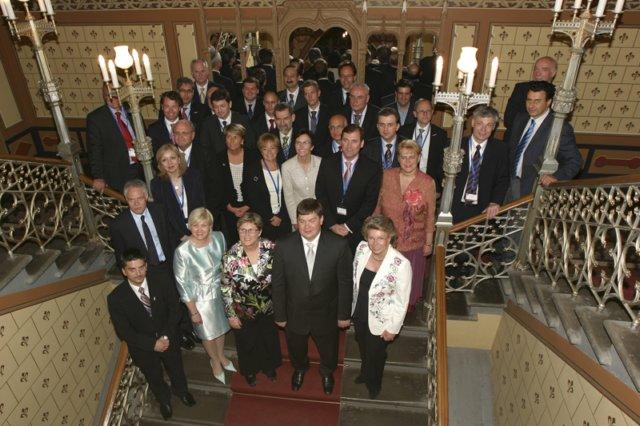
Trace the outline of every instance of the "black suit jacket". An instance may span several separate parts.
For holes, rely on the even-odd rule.
[[[321,78],[317,80],[319,88],[321,92],[320,96],[321,102],[329,107],[329,100],[333,91],[335,90],[335,82],[330,81],[329,78]]]
[[[283,192],[282,193],[280,212],[276,215],[281,219],[281,223],[277,228],[271,225],[270,220],[274,215],[271,206],[270,197],[263,171],[261,160],[255,160],[246,165],[243,170],[243,181],[241,187],[245,202],[249,206],[251,211],[259,214],[263,219],[263,231],[262,236],[271,240],[275,240],[280,237],[289,234],[291,230],[291,224],[286,205]],[[279,183],[282,192],[282,178]]]
[[[148,136],[151,138],[154,157],[160,147],[165,144],[169,143],[173,143],[171,136],[166,126],[163,117],[162,119],[157,120],[150,125],[147,131]]]
[[[225,139],[218,117],[214,115],[211,115],[202,122],[198,138],[199,142],[206,148],[213,151],[217,155],[223,153],[226,149]],[[231,112],[231,123],[244,125],[246,131],[244,143],[245,147],[252,150],[256,148],[256,140],[254,132],[250,122],[247,117],[236,112]]]
[[[117,191],[121,192],[129,175],[129,155],[126,143],[122,136],[119,128],[108,106],[104,105],[87,114],[87,147],[91,174],[94,179],[104,179],[108,186]],[[132,118],[128,116],[129,122],[133,125]]]
[[[428,144],[429,150],[426,173],[430,175],[434,180],[436,185],[436,192],[442,192],[442,183],[444,175],[443,166],[444,148],[449,145],[446,131],[439,127],[432,124],[430,124],[430,140]],[[413,139],[417,124],[414,121],[414,124],[402,126],[399,131],[399,134],[405,139]]]
[[[503,140],[508,141],[510,129],[516,116],[521,113],[523,114],[527,114],[526,105],[526,98],[530,85],[533,81],[528,81],[526,82],[518,82],[514,87],[512,93],[507,102],[504,113],[503,122],[506,129]]]
[[[262,99],[259,97],[254,101],[253,112],[253,116],[249,117],[244,98],[240,96],[233,102],[233,106],[232,110],[245,116],[251,121],[252,121],[254,117],[259,116],[264,116],[265,111]]]
[[[190,105],[188,118],[196,128],[196,134],[199,127],[200,122],[209,115],[210,115],[210,111],[208,107],[196,101],[196,99],[199,95],[195,94],[193,100]],[[164,116],[162,109],[160,107],[158,115],[158,120],[163,120]],[[188,117],[180,117],[185,119]]]
[[[133,217],[131,211],[127,209],[121,212],[109,225],[109,230],[112,246],[114,249],[117,262],[121,264],[123,252],[130,248],[135,248],[139,250],[148,257],[148,252],[143,237],[138,230]],[[147,206],[159,237],[161,246],[167,262],[171,264],[174,251],[176,247],[177,237],[174,236],[167,220],[162,206],[153,202],[149,202]]]
[[[254,69],[259,68],[263,69],[266,75],[265,90],[272,91],[276,92],[277,88],[277,78],[276,74],[275,69],[272,65],[259,64],[255,66],[248,69],[248,75],[254,75],[253,73]]]
[[[342,93],[342,89],[338,83],[338,87],[328,94],[324,101],[327,105],[330,111],[331,115],[336,114],[342,114],[346,115],[346,111],[349,107],[349,104],[344,102],[343,94]]]
[[[182,209],[174,192],[173,185],[169,179],[164,179],[156,176],[151,182],[151,191],[153,195],[154,202],[158,203],[163,206],[165,215],[170,226],[173,237],[178,239],[173,244],[177,246],[181,238],[185,235],[191,235],[186,225]],[[198,171],[189,167],[182,178],[187,201],[188,212],[191,213],[194,209],[205,206],[205,197],[202,179]]]
[[[305,335],[311,332],[322,334],[337,327],[337,321],[350,319],[350,314],[353,288],[352,277],[352,255],[346,240],[328,231],[322,230],[320,236],[310,280],[301,234],[295,232],[278,241],[274,253],[272,280],[274,315],[275,322],[287,321],[286,327],[295,333]]]
[[[214,70],[212,73],[212,79],[214,83],[223,87],[228,91],[232,98],[238,96],[238,91],[237,93],[236,86],[232,79]]]
[[[490,203],[502,204],[509,185],[508,152],[506,144],[496,139],[489,139],[483,154],[480,167],[478,189],[478,201],[476,205],[468,204],[461,202],[469,173],[469,146],[468,137],[463,139],[461,148],[465,151],[461,171],[456,175],[455,187],[451,209],[454,223],[462,221],[482,213]]]
[[[181,314],[176,291],[171,285],[171,281],[157,277],[152,278],[147,276],[148,295],[151,303],[152,316],[149,316],[143,305],[126,280],[119,284],[107,297],[107,302],[110,315],[115,331],[119,338],[125,342],[135,364],[145,357],[155,357],[154,347],[157,339],[163,336],[168,336],[170,343],[169,350],[180,350],[180,335],[178,326]]]
[[[217,192],[222,207],[225,211],[228,203],[235,207],[247,204],[245,197],[243,195],[243,203],[239,205],[237,201],[238,195],[233,185],[233,181],[229,164],[229,159],[226,151],[217,157],[218,164],[214,169],[218,170],[220,181],[216,184],[212,182],[207,192]],[[247,165],[256,161],[260,158],[258,153],[255,151],[245,149],[244,153],[243,170],[243,180],[246,175],[245,170]]]
[[[364,139],[365,141],[379,137],[379,133],[377,127],[378,114],[380,109],[376,105],[368,104],[364,118],[361,118],[360,125],[364,131]],[[352,111],[350,107],[345,110],[345,114],[347,118],[348,123],[352,124]]]
[[[401,123],[401,126],[406,126],[410,125],[415,124],[416,120],[414,114],[413,115],[414,109],[414,102],[415,101],[411,100],[404,123]],[[397,111],[398,111],[398,106],[397,102],[393,102],[385,106],[387,106]]]
[[[346,193],[342,195],[342,153],[337,153],[324,159],[321,163],[316,182],[316,196],[323,206],[324,210],[324,227],[328,229],[335,224],[346,224],[352,233],[348,235],[352,251],[362,239],[361,229],[365,219],[373,213],[376,205],[380,189],[382,172],[380,167],[374,162],[361,153],[353,171]],[[337,211],[338,206],[343,206],[347,211],[347,215],[339,215]]]
[[[195,91],[193,100],[192,101],[193,104],[197,104],[200,108],[204,108],[205,109],[209,112],[211,112],[208,102],[205,98],[205,102],[201,102],[200,96],[197,85],[196,86],[194,82],[194,91]],[[220,84],[216,84],[212,81],[207,82],[207,90],[214,86],[215,85],[222,87],[224,87]]]
[[[260,115],[255,115],[251,121],[251,124],[257,141],[262,134],[269,132],[269,126],[267,122],[266,116],[263,109],[263,113]],[[273,134],[276,135],[278,134],[277,128],[275,128],[275,120],[274,122],[274,129]]]
[[[298,92],[298,96],[296,98],[295,104],[293,107],[294,111],[297,113],[298,110],[306,106],[307,104],[302,92],[302,91],[301,87]],[[288,103],[288,96],[287,91],[286,89],[279,92],[278,93],[278,97],[280,102]]]
[[[291,139],[289,142],[288,152],[284,152],[284,148],[279,150],[277,159],[279,164],[282,165],[286,161],[291,158],[292,158],[296,155],[295,144],[295,136],[298,130],[299,130],[294,121],[294,123],[291,135]],[[280,137],[280,133],[276,131],[276,136],[280,142],[280,146],[282,147],[282,141]]]
[[[382,153],[386,151],[386,144],[381,137],[379,137],[366,141],[366,142],[361,152],[363,154],[368,158],[377,164],[378,166],[383,168]],[[397,145],[401,142],[402,138],[398,135],[397,135],[395,144],[392,149],[392,163],[390,167],[399,167],[399,164],[397,156]]]
[[[328,126],[329,124],[330,115],[329,108],[325,105],[321,103],[319,107],[317,118],[317,124],[313,139],[314,145],[315,146],[330,137]],[[305,129],[309,130],[310,124],[309,107],[305,106],[296,112],[295,126],[297,130]]]
[[[520,195],[523,196],[531,193],[544,158],[544,154],[554,118],[554,114],[551,110],[533,136],[523,154],[522,174],[520,180]],[[558,170],[552,175],[559,180],[569,180],[574,178],[580,170],[582,163],[582,159],[576,145],[575,137],[572,126],[565,120],[561,132],[558,150],[556,156],[558,163]],[[509,153],[509,173],[514,168],[516,147],[530,121],[529,113],[522,113],[515,116],[508,141]]]

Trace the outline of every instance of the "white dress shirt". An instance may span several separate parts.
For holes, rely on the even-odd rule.
[[[420,130],[423,130],[422,134],[423,138],[422,139],[423,143],[421,147],[422,150],[419,164],[419,168],[422,172],[427,173],[427,167],[429,155],[430,141],[430,123],[425,127],[421,127],[419,123],[417,123],[414,131],[413,138],[414,141],[417,141],[420,134]]]
[[[139,233],[148,248],[149,242],[146,241],[142,224],[142,215],[146,216],[145,217],[145,222],[149,228],[153,241],[152,243],[155,245],[158,256],[160,262],[164,262],[166,260],[154,222],[152,217],[147,207],[142,214],[137,214],[130,210],[131,213]]]
[[[142,288],[145,294],[151,299],[150,296],[149,290],[146,278],[145,278],[143,282],[139,286],[132,284],[130,280],[128,282],[131,288],[138,299],[142,303],[140,292],[140,288]]]

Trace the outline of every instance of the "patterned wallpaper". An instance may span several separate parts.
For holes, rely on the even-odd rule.
[[[115,284],[106,282],[70,294],[0,316],[0,424],[10,426],[41,424],[91,425],[94,419],[112,355],[117,339],[110,322],[106,304],[106,297]]]
[[[451,47],[449,64],[445,64],[445,67],[448,67],[448,75],[443,78],[443,85],[440,90],[451,92],[456,90],[458,71],[456,65],[460,55],[462,46],[474,46],[476,37],[475,34],[477,29],[476,25],[455,24]],[[438,109],[442,108],[445,113],[443,126],[449,129],[453,124],[453,111],[450,107],[443,104],[439,104]],[[479,78],[476,74],[475,80],[477,84]]]
[[[60,80],[64,113],[66,118],[85,118],[88,112],[103,104],[100,90],[102,83],[97,57],[101,53],[108,59],[114,56],[113,45],[125,44],[149,55],[154,73],[156,98],[164,91],[171,89],[171,84],[162,25],[127,25],[123,26],[101,25],[58,25],[59,37],[46,41],[45,50],[52,74]],[[21,66],[28,83],[29,93],[33,100],[38,118],[51,116],[42,98],[38,92],[39,72],[30,45],[26,44],[16,45]],[[157,118],[157,113],[151,104],[142,109],[144,118]]]
[[[505,314],[501,320],[491,353],[492,363],[492,380],[494,395],[494,416],[497,425],[584,425],[623,426],[636,424],[617,407],[571,367],[509,315]]]
[[[577,133],[602,133],[622,135],[638,135],[640,128],[640,28],[620,28],[615,31],[612,39],[598,38],[586,52],[577,82],[578,98],[571,121]],[[530,79],[534,61],[541,56],[552,56],[558,61],[559,71],[554,81],[556,85],[562,84],[570,56],[570,46],[560,38],[556,37],[550,42],[550,27],[502,26],[492,26],[487,64],[496,54],[500,60],[500,66],[493,105],[502,112],[516,82]]]

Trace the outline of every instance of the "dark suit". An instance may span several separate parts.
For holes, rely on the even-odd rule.
[[[554,112],[550,110],[548,115],[542,122],[523,152],[522,171],[520,179],[512,175],[511,189],[507,200],[511,201],[533,192],[534,185],[544,158],[544,154],[554,118]],[[565,120],[561,132],[556,159],[558,163],[558,170],[552,175],[559,180],[569,180],[574,178],[580,170],[582,163],[582,158],[576,146],[576,141],[572,126]],[[511,136],[508,141],[509,157],[509,173],[513,169],[515,161],[515,152],[518,144],[530,122],[530,116],[526,113],[516,115],[511,130]]]
[[[298,95],[296,98],[295,103],[292,109],[296,112],[307,105],[306,100],[303,95],[301,87],[298,91]],[[278,92],[278,97],[280,102],[287,103],[288,105],[289,99],[289,95],[286,89]]]
[[[335,89],[335,83],[331,81],[327,77],[323,78],[319,78],[317,81],[319,88],[321,92],[320,97],[322,103],[328,106],[329,105],[329,101],[331,94]]]
[[[415,124],[416,120],[414,114],[413,115],[414,109],[414,103],[415,102],[411,101],[408,108],[407,114],[405,118],[405,122],[400,124],[402,125],[400,126],[405,126]],[[398,112],[398,106],[397,102],[394,102],[387,105],[386,106],[391,108]]]
[[[212,73],[213,84],[214,83],[223,87],[228,91],[232,98],[232,99],[240,93],[236,91],[236,86],[232,79],[226,76],[215,70],[213,70]]]
[[[277,88],[277,78],[275,70],[273,66],[269,64],[260,64],[253,67],[249,68],[248,75],[253,76],[253,72],[255,68],[260,68],[264,70],[266,75],[265,90],[272,91],[276,92]]]
[[[507,102],[504,113],[503,122],[506,129],[503,140],[508,140],[511,127],[516,116],[521,113],[527,114],[526,105],[526,98],[532,81],[528,81],[526,82],[518,82],[514,87],[512,93]]]
[[[246,105],[245,100],[241,95],[233,102],[233,106],[232,110],[247,117],[251,121],[254,117],[259,116],[264,116],[265,111],[263,104],[262,99],[258,97],[253,103],[253,115],[250,117],[248,114],[247,106]]]
[[[193,141],[189,157],[186,159],[188,167],[197,171],[203,183],[207,176],[207,170],[210,166],[210,165],[215,163],[215,159],[211,158],[212,153],[206,150],[201,144],[196,141]]]
[[[180,313],[177,294],[170,281],[147,277],[148,294],[151,304],[152,316],[149,315],[128,282],[124,281],[113,290],[107,297],[109,313],[116,333],[120,339],[127,343],[127,348],[135,365],[139,367],[148,382],[152,392],[161,405],[170,403],[171,390],[163,378],[163,364],[171,380],[171,386],[175,394],[182,397],[188,392],[186,379],[181,358],[179,323]],[[163,336],[167,336],[169,340],[169,348],[164,352],[155,352],[154,347],[157,339]]]
[[[426,173],[430,175],[434,180],[436,185],[436,192],[442,192],[442,183],[444,175],[443,168],[444,149],[448,144],[448,140],[446,132],[440,127],[430,124],[430,141],[422,146],[428,146],[429,151],[428,155]],[[415,121],[413,124],[402,126],[398,132],[403,139],[414,139],[414,135],[417,124]]]
[[[192,100],[192,104],[196,104],[201,108],[206,108],[206,110],[210,112],[211,111],[209,105],[208,101],[206,98],[204,103],[201,100],[198,86],[194,83],[194,96]],[[224,86],[220,84],[216,84],[212,81],[208,81],[207,86],[205,93],[205,98],[206,96],[206,91],[207,91],[212,87],[216,85],[221,87],[225,87]],[[231,94],[234,92],[230,92]]]
[[[310,279],[306,259],[306,249],[303,245],[301,234],[295,232],[278,241],[274,254],[272,278],[272,293],[275,321],[280,322],[286,321],[287,343],[292,364],[296,370],[307,370],[309,363],[307,355],[308,337],[310,333],[317,345],[321,360],[320,371],[323,376],[328,376],[337,366],[338,335],[337,320],[349,320],[352,295],[352,254],[345,240],[328,231],[321,231],[316,252],[313,270]]]
[[[376,106],[369,103],[367,107],[365,116],[360,118],[360,127],[362,127],[364,131],[364,140],[367,141],[375,138],[379,136],[379,133],[377,127],[378,114],[380,109]],[[353,124],[353,112],[350,107],[345,110],[345,114],[347,118],[348,124]]]
[[[324,159],[321,163],[316,182],[316,196],[323,206],[324,210],[324,227],[328,229],[335,224],[346,224],[351,231],[348,238],[352,252],[362,239],[361,229],[365,219],[373,213],[377,202],[381,183],[381,169],[376,163],[369,159],[361,151],[357,162],[352,170],[352,175],[346,193],[342,195],[342,178],[343,174],[342,165],[342,153],[337,153]],[[348,211],[346,215],[338,214],[337,209],[340,205]]]
[[[383,157],[383,153],[386,152],[386,142],[383,141],[381,137],[377,137],[366,142],[361,152],[361,153],[384,169]],[[392,159],[391,164],[386,168],[393,167],[399,167],[399,164],[397,154],[397,147],[401,140],[401,136],[397,135],[395,143],[392,148]]]
[[[314,146],[324,141],[330,137],[328,128],[330,116],[329,108],[326,105],[320,104],[317,116],[317,124],[313,139]],[[299,130],[304,129],[310,130],[310,120],[309,107],[305,106],[296,112],[296,117],[294,126]]]
[[[479,172],[478,193],[477,204],[463,203],[462,199],[469,174],[469,137],[463,139],[461,147],[464,151],[464,156],[461,169],[456,178],[451,211],[454,224],[482,213],[490,203],[502,204],[509,184],[508,159],[508,152],[506,144],[496,139],[489,139],[483,153]],[[473,146],[472,153],[476,152]]]
[[[298,130],[294,123],[293,129],[292,130],[290,139],[288,142],[288,148],[287,152],[285,152],[280,133],[278,132],[275,134],[280,142],[281,149],[279,150],[277,159],[279,164],[282,165],[286,161],[296,155],[295,144],[295,135]]]
[[[263,109],[263,113],[260,115],[254,115],[253,119],[251,120],[251,124],[253,128],[254,133],[256,137],[256,141],[263,134],[269,132],[269,124],[271,124],[267,122],[267,119]],[[272,133],[276,136],[278,133],[275,123],[275,117],[274,120],[274,129],[275,129]]]
[[[103,179],[109,187],[121,193],[126,181],[135,178],[145,179],[140,163],[130,164],[128,148],[114,117],[106,104],[87,114],[87,148],[91,174],[94,179]],[[130,135],[135,139],[135,133]],[[132,120],[128,117],[130,124]]]
[[[192,122],[195,127],[197,132],[201,123],[210,113],[208,106],[205,106],[196,102],[192,101],[190,105],[189,111],[189,115],[188,119]],[[182,117],[186,119],[188,117]],[[194,98],[195,101],[195,95]]]
[[[331,92],[324,101],[327,105],[332,114],[346,114],[345,110],[349,108],[349,102],[345,102],[342,89],[338,84],[338,88]]]
[[[291,232],[291,224],[286,205],[282,188],[282,178],[278,181],[281,193],[280,211],[276,215],[282,220],[278,228],[271,225],[270,220],[274,215],[271,205],[269,192],[263,171],[262,161],[258,160],[254,161],[246,165],[243,170],[243,181],[241,187],[245,202],[253,212],[258,213],[263,219],[263,227],[262,236],[273,241]]]
[[[171,136],[165,122],[165,118],[160,118],[162,119],[157,120],[150,125],[147,131],[147,135],[151,138],[154,157],[160,147],[165,144],[169,143],[173,143]]]
[[[199,142],[206,148],[211,150],[216,154],[220,154],[226,150],[225,139],[218,116],[211,115],[202,122],[198,138]],[[236,112],[231,112],[230,123],[239,124],[243,125],[246,131],[245,135],[244,146],[250,149],[256,149],[256,139],[250,122],[247,117]]]
[[[172,183],[168,178],[164,179],[160,177],[156,177],[151,182],[151,191],[153,195],[154,202],[158,203],[163,206],[166,218],[171,229],[171,234],[178,239],[174,244],[177,246],[181,238],[186,235],[190,235],[182,208],[175,193]],[[188,213],[199,207],[205,207],[205,197],[202,179],[198,171],[190,168],[188,168],[182,178]]]

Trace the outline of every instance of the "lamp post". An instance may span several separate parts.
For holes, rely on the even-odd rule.
[[[142,64],[138,53],[134,48],[130,54],[128,45],[114,46],[116,57],[107,61],[102,55],[97,56],[103,80],[110,92],[114,89],[122,105],[125,101],[129,104],[132,117],[135,136],[133,143],[136,157],[142,164],[147,187],[150,195],[150,183],[154,176],[152,165],[153,151],[150,137],[145,135],[144,124],[140,110],[140,103],[144,98],[154,97],[153,76],[149,58],[146,53],[142,55]],[[121,85],[116,68],[122,69],[125,76],[124,81]],[[130,69],[133,65],[135,76],[130,73]]]
[[[606,21],[605,14],[606,0],[599,0],[594,14],[591,13],[592,0],[588,0],[586,7],[582,9],[582,0],[574,0],[570,20],[559,20],[563,12],[562,5],[564,0],[556,0],[553,8],[554,16],[551,32],[567,35],[571,42],[571,55],[567,71],[561,88],[557,90],[552,106],[554,118],[545,150],[543,161],[540,170],[540,175],[551,175],[557,171],[558,167],[556,156],[559,145],[561,133],[564,121],[574,108],[576,97],[576,83],[581,62],[584,55],[584,47],[598,36],[611,37],[623,8],[625,0],[616,0],[612,20]],[[517,265],[522,266],[528,257],[529,249],[529,239],[535,218],[534,214],[538,209],[543,188],[536,184],[533,202],[525,222],[522,238],[517,258]]]

